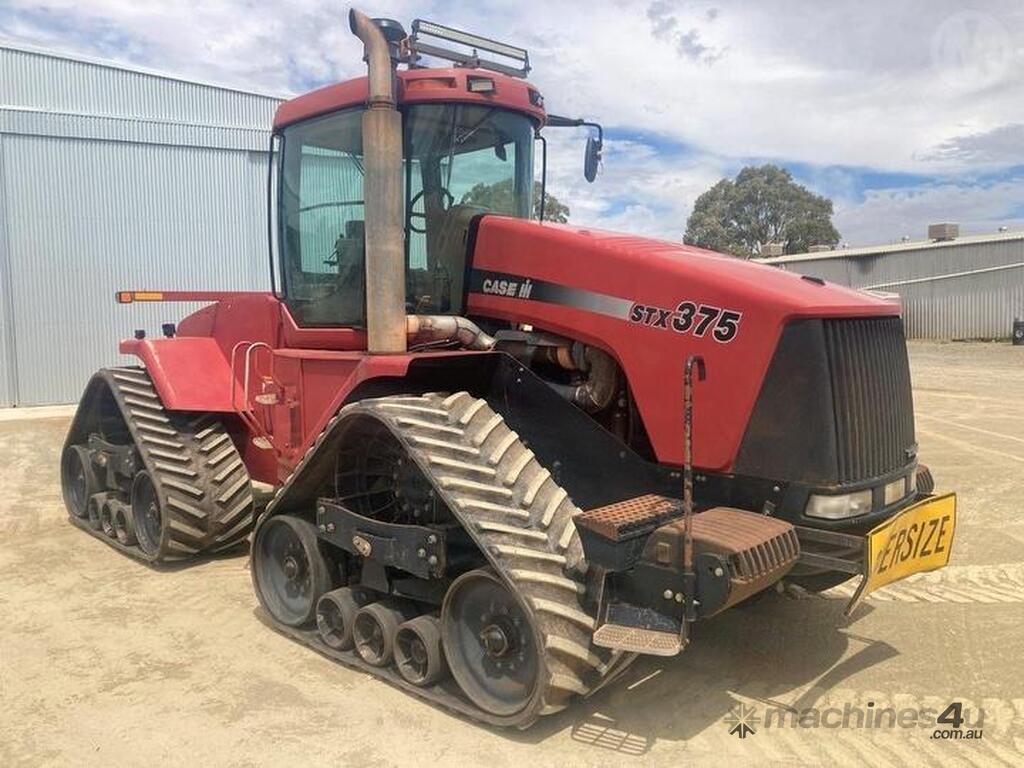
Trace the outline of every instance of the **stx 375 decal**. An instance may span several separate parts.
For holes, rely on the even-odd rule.
[[[731,342],[738,335],[742,312],[725,309],[713,305],[688,301],[681,301],[674,310],[645,304],[633,303],[629,313],[629,322],[681,334],[691,333],[698,338],[706,336],[709,331],[715,340],[722,343]]]

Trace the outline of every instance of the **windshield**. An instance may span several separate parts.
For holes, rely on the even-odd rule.
[[[532,212],[534,128],[528,116],[484,106],[441,104],[412,106],[404,112],[405,201],[407,308],[410,313],[457,313],[461,310],[466,231],[475,216],[486,211],[525,218]],[[279,237],[285,300],[299,325],[360,327],[364,323],[365,307],[362,111],[350,110],[304,121],[282,130],[282,155],[278,169]]]
[[[485,106],[458,104],[415,105],[406,110],[405,123],[407,258],[410,300],[416,312],[457,312],[461,309],[462,281],[465,264],[465,232],[474,217],[486,211],[528,219],[532,213],[534,124],[524,115]]]

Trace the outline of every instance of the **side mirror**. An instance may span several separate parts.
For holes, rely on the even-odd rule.
[[[587,181],[591,183],[595,181],[601,159],[603,144],[602,139],[591,136],[587,139],[585,154],[584,169],[584,176]]]

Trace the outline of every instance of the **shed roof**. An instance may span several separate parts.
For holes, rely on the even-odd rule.
[[[844,258],[856,258],[866,256],[913,251],[1019,240],[1024,240],[1024,231],[1012,231],[959,237],[949,240],[937,241],[933,240],[917,241],[853,248],[842,248],[825,251],[802,253],[758,259],[761,264],[780,264],[796,262]]]

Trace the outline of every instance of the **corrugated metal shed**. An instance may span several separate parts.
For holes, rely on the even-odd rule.
[[[124,288],[259,290],[268,288],[266,201],[266,170],[269,127],[280,98],[184,80],[166,75],[0,43],[0,365],[0,403],[24,405],[75,401],[95,368],[125,360],[117,354],[117,342],[139,327],[155,334],[161,322],[177,320],[193,308],[187,305],[116,305],[113,293]]]
[[[984,339],[1009,337],[1014,317],[1024,317],[1024,232],[1005,232],[996,234],[962,237],[951,240],[915,242],[782,256],[766,259],[761,262],[852,287],[900,294],[907,334],[910,338],[954,339]]]

